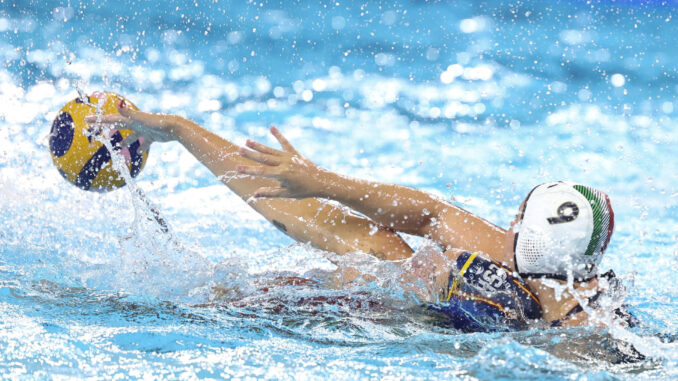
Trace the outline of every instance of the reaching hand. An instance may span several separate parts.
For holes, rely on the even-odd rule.
[[[128,135],[122,143],[124,145],[143,137],[144,145],[148,146],[153,142],[165,142],[175,140],[174,130],[175,126],[173,122],[175,118],[171,115],[148,113],[130,108],[123,99],[117,106],[119,114],[93,115],[84,117],[86,122],[95,126],[107,126],[122,129],[130,129],[134,131],[132,134]]]
[[[322,182],[325,171],[320,168],[308,159],[299,154],[287,140],[275,127],[271,127],[270,131],[279,142],[284,151],[278,150],[257,142],[249,140],[245,143],[252,151],[241,147],[239,154],[263,165],[257,166],[237,166],[238,173],[277,179],[280,183],[280,187],[266,187],[260,188],[255,192],[254,197],[278,197],[299,198],[316,197],[320,195],[322,188]]]

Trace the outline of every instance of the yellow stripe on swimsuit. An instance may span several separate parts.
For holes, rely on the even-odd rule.
[[[466,261],[459,272],[459,277],[463,277],[465,273],[479,253],[480,252],[473,252],[470,256]],[[455,276],[453,283],[450,287],[445,301],[449,301],[454,293],[456,294],[459,282],[459,278]]]

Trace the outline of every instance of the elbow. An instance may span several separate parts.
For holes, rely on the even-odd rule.
[[[419,235],[424,236],[430,235],[431,231],[436,229],[443,217],[449,210],[450,205],[444,201],[434,196],[431,196],[422,210],[422,214],[419,226]]]

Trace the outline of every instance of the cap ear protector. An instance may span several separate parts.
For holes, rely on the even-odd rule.
[[[517,271],[522,277],[546,277],[566,280],[569,273],[577,281],[587,280],[592,278],[612,235],[614,224],[614,214],[606,194],[593,188],[569,182],[553,182],[537,186],[527,196],[523,204],[520,220],[520,228],[514,238],[514,258]]]

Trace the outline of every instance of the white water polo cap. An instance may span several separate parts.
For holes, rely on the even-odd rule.
[[[522,277],[546,277],[566,280],[569,274],[577,281],[589,280],[596,275],[596,269],[609,242],[614,226],[614,215],[608,196],[599,190],[570,182],[554,182],[539,185],[530,192],[524,202],[520,226],[514,240],[514,251],[516,268]]]

